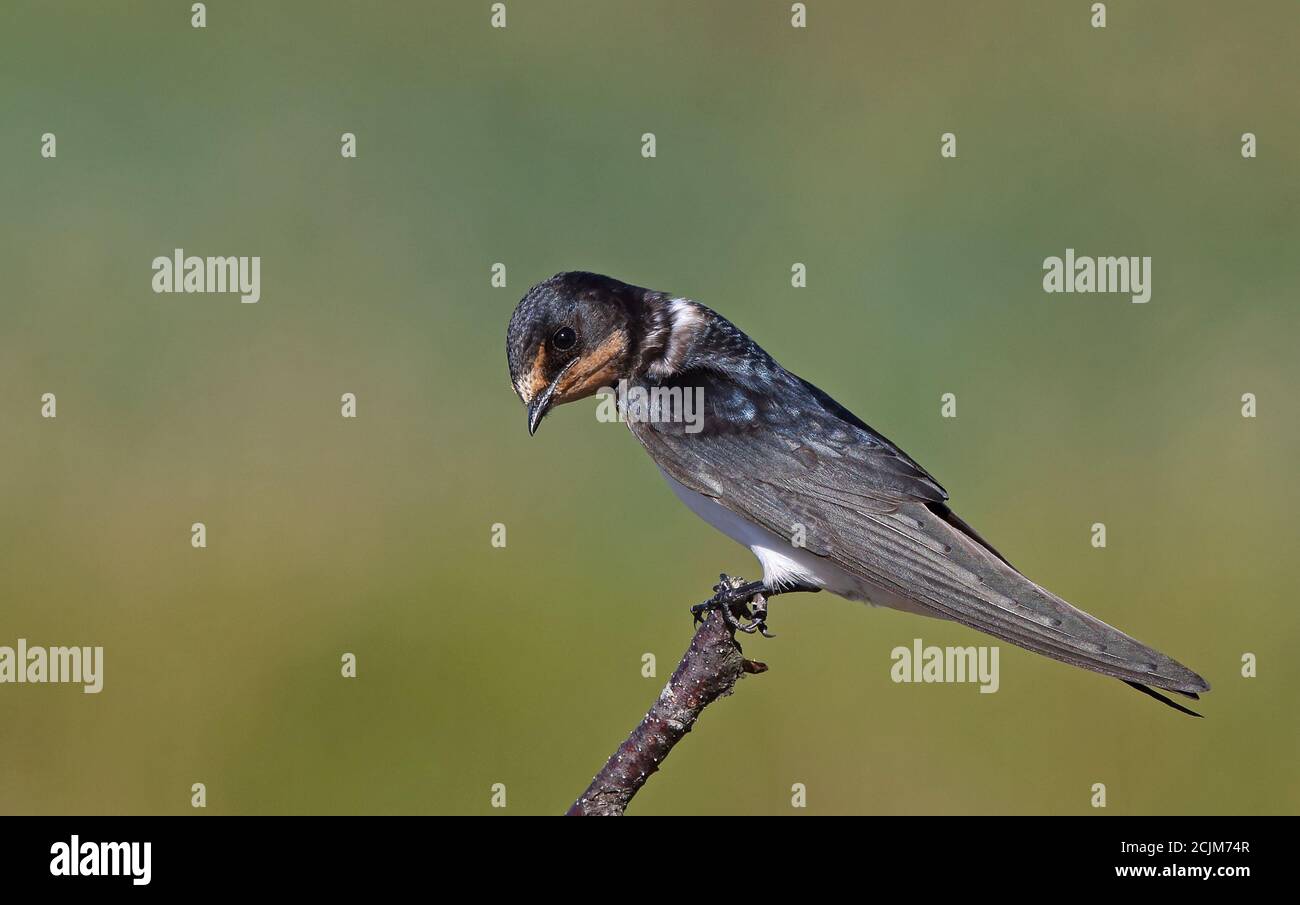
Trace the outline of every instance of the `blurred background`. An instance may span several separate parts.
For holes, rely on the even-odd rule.
[[[757,578],[754,559],[681,506],[624,426],[596,422],[593,402],[558,409],[531,440],[507,378],[503,336],[511,310],[530,284],[563,269],[588,269],[704,301],[903,447],[948,487],[954,507],[1032,579],[1199,671],[1215,686],[1193,721],[1104,678],[1001,645],[1001,690],[890,682],[895,645],[994,643],[962,627],[812,594],[773,603],[774,639],[743,642],[772,668],[708,710],[628,813],[1293,813],[1300,809],[1297,508],[1300,183],[1299,11],[1294,3],[1109,2],[1107,28],[1092,29],[1088,2],[809,2],[807,29],[791,29],[789,2],[508,2],[508,28],[489,28],[490,3],[210,2],[200,31],[186,3],[3,3],[0,18],[0,643],[104,645],[104,689],[0,685],[0,812],[190,813],[191,784],[205,782],[209,813],[561,813],[647,709],[691,638],[689,606],[707,597],[719,571]],[[150,261],[180,246],[190,255],[261,255],[262,299],[152,293]],[[1153,296],[1044,294],[1041,261],[1070,247],[1082,254],[1152,256]],[[942,132],[957,134],[958,159],[939,158]],[[342,393],[358,395],[357,420],[339,417]],[[341,133],[357,134],[357,160],[340,157]],[[940,418],[940,394],[956,394],[958,418]],[[791,809],[791,784],[806,784],[808,810]],[[57,134],[57,159],[39,157],[43,132]],[[44,392],[57,393],[58,418],[39,417]],[[1258,134],[1258,159],[1240,157],[1245,131]],[[1094,782],[1107,784],[1107,810],[1089,807]],[[340,678],[342,653],[356,653],[358,678]],[[808,265],[807,289],[790,287],[792,263]],[[490,808],[492,784],[507,785],[507,810]],[[208,548],[190,547],[194,521],[207,524]],[[1243,653],[1258,656],[1258,679],[1241,678]],[[507,265],[508,288],[489,285],[494,261]],[[1092,523],[1107,524],[1108,547],[1090,546]],[[641,157],[642,133],[656,133],[657,158]],[[1240,416],[1246,392],[1258,397],[1258,418]],[[657,656],[658,677],[641,676],[642,654]],[[507,526],[507,547],[490,545],[493,523]]]

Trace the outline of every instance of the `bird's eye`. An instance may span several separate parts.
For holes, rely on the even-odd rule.
[[[555,332],[552,337],[552,342],[555,348],[560,351],[566,351],[570,349],[575,345],[577,338],[575,331],[568,327],[562,327]]]

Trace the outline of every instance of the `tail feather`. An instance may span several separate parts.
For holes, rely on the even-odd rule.
[[[943,548],[905,542],[883,534],[869,539],[903,562],[902,577],[910,586],[921,588],[921,600],[940,615],[1056,660],[1115,677],[1174,708],[1192,713],[1150,689],[1181,694],[1193,699],[1210,686],[1203,678],[1179,662],[1076,607],[1026,577],[950,511],[942,511],[940,521],[930,520],[925,540],[942,542]],[[935,514],[935,507],[927,507],[929,515]]]
[[[1138,691],[1153,698],[1182,713],[1199,718],[1204,718],[1201,714],[1175,702],[1164,695],[1145,685],[1132,681],[1122,680],[1128,685]],[[1188,692],[1176,692],[1194,700],[1199,700],[1199,694]]]

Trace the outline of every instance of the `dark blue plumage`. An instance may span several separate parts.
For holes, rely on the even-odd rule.
[[[702,395],[703,416],[698,425],[681,419],[629,420],[629,427],[688,507],[757,553],[764,566],[766,587],[824,588],[840,595],[957,621],[1048,657],[1115,677],[1143,690],[1149,685],[1195,697],[1210,686],[1187,667],[1080,610],[1025,577],[948,508],[946,490],[912,458],[814,385],[786,370],[739,328],[707,306],[594,274],[562,273],[530,289],[512,316],[506,344],[512,381],[529,408],[530,431],[553,405],[586,397],[604,386],[621,385],[626,392],[665,390]]]

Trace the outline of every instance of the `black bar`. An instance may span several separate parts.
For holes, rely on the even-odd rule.
[[[1281,864],[1295,826],[1275,818],[1004,818],[870,817],[794,832],[775,822],[735,829],[715,822],[684,831],[626,829],[616,834],[569,829],[542,835],[526,822],[487,818],[459,820],[453,828],[447,818],[39,817],[6,819],[1,825],[0,877],[6,890],[36,885],[53,892],[74,887],[80,892],[236,892],[281,887],[337,893],[350,889],[367,891],[453,877],[476,878],[492,888],[497,881],[564,874],[570,858],[585,863],[607,840],[618,839],[613,861],[608,853],[601,863],[625,889],[635,889],[648,859],[662,854],[662,847],[691,849],[684,863],[716,862],[717,851],[730,853],[738,883],[751,871],[854,877],[865,888],[879,880],[910,878],[926,890],[975,883],[983,890],[1003,881],[1059,891],[1099,886],[1180,892],[1195,884],[1230,894],[1242,884],[1262,879],[1275,884],[1288,876]],[[56,876],[51,871],[61,844],[70,846],[74,835],[84,853],[86,843],[149,841],[149,883],[134,884],[130,865],[142,880],[143,864],[121,865],[121,876]],[[103,850],[96,845],[90,866]],[[537,890],[555,888],[546,880]]]

